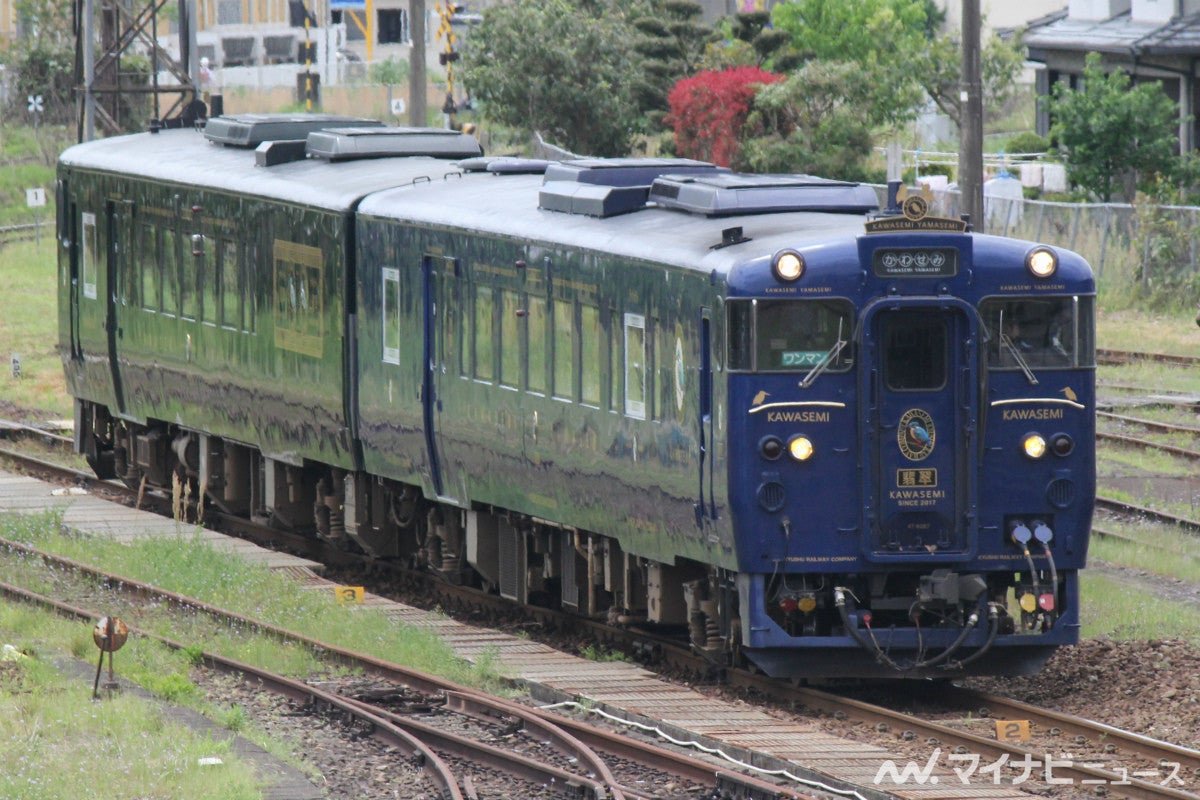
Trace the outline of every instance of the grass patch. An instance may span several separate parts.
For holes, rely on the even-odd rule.
[[[158,705],[123,692],[99,702],[91,700],[92,684],[64,674],[44,654],[67,651],[91,628],[22,606],[0,605],[0,638],[34,654],[15,662],[0,663],[0,764],[0,798],[117,797],[145,797],[232,798],[260,798],[262,789],[250,766],[236,758],[226,743],[213,741],[165,719]],[[123,649],[115,659],[118,670],[135,664],[136,654]],[[200,766],[199,758],[219,756],[224,763],[218,766]]]
[[[1148,361],[1139,361],[1123,366],[1098,366],[1096,375],[1097,381],[1127,385],[1131,384],[1151,389],[1159,393],[1194,393],[1200,390],[1200,373],[1194,369]]]
[[[0,124],[0,221],[0,226],[8,226],[30,224],[40,220],[44,226],[42,233],[43,239],[54,240],[54,208],[55,164],[59,153],[73,141],[70,137],[74,132],[65,127],[41,126],[36,131],[26,126],[11,126]],[[43,188],[48,202],[44,208],[32,209],[27,206],[26,189]]]
[[[630,660],[624,653],[618,652],[593,643],[590,643],[583,646],[580,650],[580,656],[585,659],[596,662],[629,662]]]
[[[45,232],[39,245],[32,241],[11,243],[0,247],[0,270],[5,276],[8,296],[22,301],[7,303],[0,322],[0,394],[6,401],[25,408],[38,409],[55,418],[71,419],[74,405],[66,393],[62,363],[57,351],[57,280],[53,220]],[[14,378],[11,367],[13,356],[20,356],[20,378]]]
[[[1127,475],[1130,470],[1151,473],[1156,477],[1189,477],[1196,473],[1195,464],[1187,459],[1174,456],[1161,450],[1122,445],[1103,441],[1097,449],[1097,475]],[[1147,496],[1154,497],[1151,487],[1147,486]]]
[[[500,683],[494,659],[482,660],[477,668],[460,658],[433,633],[396,623],[381,612],[338,605],[332,595],[304,588],[266,568],[217,551],[183,525],[179,536],[124,545],[101,538],[77,538],[63,533],[54,514],[37,517],[0,516],[0,534],[76,560],[105,565],[108,570],[164,588],[321,640],[465,683],[498,690]],[[291,675],[307,675],[319,668],[307,648],[216,627],[206,616],[145,612],[138,624],[181,641],[200,643],[207,649]],[[52,586],[54,576],[42,577],[42,586]]]
[[[1135,542],[1105,537],[1093,537],[1089,547],[1089,557],[1112,563],[1144,570],[1161,576],[1200,585],[1200,544],[1193,535],[1182,532],[1176,528],[1146,523],[1114,523],[1106,520],[1103,525],[1114,532],[1136,540]]]
[[[1108,310],[1102,308],[1098,311],[1097,336],[1098,347],[1141,352],[1156,352],[1195,356],[1197,331],[1193,309],[1183,308],[1173,311],[1151,311],[1126,309]]]
[[[1084,570],[1081,574],[1081,619],[1083,623],[1082,634],[1085,638],[1107,636],[1119,640],[1138,640],[1158,638],[1183,638],[1194,642],[1200,640],[1200,610],[1182,604],[1159,598],[1106,576]]]

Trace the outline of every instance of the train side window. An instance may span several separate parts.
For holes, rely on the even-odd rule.
[[[382,273],[382,308],[381,312],[383,361],[387,363],[400,364],[400,289],[399,270],[395,268],[383,268]]]
[[[140,302],[138,294],[139,282],[139,270],[137,244],[136,239],[137,231],[134,221],[132,204],[123,204],[123,213],[119,217],[118,239],[119,243],[118,255],[121,280],[120,295],[122,305],[135,306]]]
[[[520,380],[520,348],[521,318],[517,314],[519,307],[519,295],[515,290],[503,289],[501,295],[500,334],[498,340],[500,351],[500,369],[499,380],[500,384],[509,387],[517,387]]]
[[[249,333],[255,333],[256,329],[258,301],[257,295],[258,285],[259,246],[256,240],[251,240],[245,247],[240,265],[242,287],[243,319],[243,330]]]
[[[240,283],[240,266],[238,261],[236,243],[230,240],[223,239],[218,242],[215,255],[220,284],[219,289],[221,296],[221,323],[224,327],[232,329],[241,329],[243,325],[242,312],[242,297]]]
[[[203,248],[193,248],[190,235],[181,235],[180,239],[183,249],[181,256],[180,283],[179,287],[181,316],[186,319],[195,320],[200,318],[200,301],[205,281]]]
[[[608,335],[607,350],[607,356],[605,363],[609,391],[607,409],[618,412],[622,406],[623,389],[621,361],[623,354],[623,327],[620,322],[621,318],[620,313],[617,309],[609,307],[605,309],[606,329]]]
[[[83,295],[90,299],[97,299],[97,280],[96,276],[99,263],[98,234],[95,214],[90,212],[81,212],[82,241],[81,279]]]
[[[474,379],[489,382],[493,380],[494,373],[493,356],[493,346],[494,336],[492,327],[494,303],[490,286],[475,286],[473,354],[474,358]]]
[[[162,312],[173,317],[179,313],[179,299],[178,295],[179,281],[178,267],[176,258],[177,252],[177,235],[173,228],[160,229],[161,239],[160,257],[161,271],[162,299]]]
[[[624,363],[625,389],[624,408],[627,415],[640,419],[646,419],[646,323],[643,315],[625,313],[624,318]]]
[[[573,301],[554,299],[553,304],[553,331],[552,344],[554,353],[552,383],[553,396],[562,399],[574,399],[575,328],[574,305]]]
[[[454,275],[454,261],[449,259],[439,261],[435,258],[435,263],[444,266],[436,272],[438,277],[440,298],[437,305],[437,311],[441,341],[441,365],[448,374],[463,377],[468,377],[469,357],[466,365],[463,359],[463,348],[471,343],[469,337],[471,310],[462,311],[460,297],[460,284]],[[416,292],[411,292],[415,301]],[[416,313],[415,306],[412,313]]]
[[[753,300],[729,300],[726,304],[728,342],[727,345],[729,370],[734,371],[750,371],[754,369],[753,356]]]
[[[580,313],[581,317],[580,338],[581,342],[581,402],[592,407],[599,407],[601,402],[603,373],[601,366],[603,333],[601,326],[599,308],[588,305],[581,305]]]
[[[221,323],[222,278],[221,274],[222,258],[220,251],[221,241],[216,238],[205,237],[201,245],[203,249],[203,265],[200,269],[201,284],[200,311],[203,322],[215,326]]]
[[[324,349],[323,284],[324,254],[320,248],[286,240],[275,239],[272,246],[272,262],[274,313],[273,323],[275,344],[277,348],[313,358],[321,358]]]
[[[883,340],[884,378],[887,388],[892,391],[932,391],[940,389],[946,384],[948,363],[948,333],[944,320],[927,318],[923,312],[900,312],[888,318]]]
[[[527,387],[530,392],[544,395],[546,391],[547,316],[547,302],[545,298],[529,295],[526,302],[527,368]]]
[[[157,248],[158,241],[157,230],[154,226],[147,224],[139,225],[138,240],[138,254],[141,277],[141,295],[143,308],[152,311],[158,311],[161,306],[159,291]]]
[[[679,379],[675,372],[677,347],[679,361],[682,362],[682,340],[673,334],[671,328],[656,318],[654,328],[656,386],[657,390],[654,414],[655,420],[671,419],[675,417],[673,410],[676,406],[676,384]]]

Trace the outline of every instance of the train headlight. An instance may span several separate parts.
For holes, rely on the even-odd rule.
[[[1044,438],[1040,434],[1032,433],[1025,436],[1022,442],[1022,448],[1025,455],[1032,459],[1040,459],[1045,455],[1047,448],[1047,444]]]
[[[803,462],[809,460],[813,454],[814,450],[812,442],[806,437],[802,435],[798,435],[791,438],[788,443],[788,449],[789,453],[793,459],[799,462]]]
[[[803,274],[806,266],[803,256],[794,250],[783,250],[776,254],[773,261],[773,270],[777,279],[784,282],[792,282],[798,280]]]
[[[1029,272],[1036,278],[1043,279],[1053,276],[1057,270],[1058,260],[1054,252],[1047,248],[1039,247],[1029,252],[1026,258],[1026,265]]]

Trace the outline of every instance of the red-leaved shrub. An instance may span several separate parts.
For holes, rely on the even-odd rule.
[[[679,81],[668,94],[669,114],[666,121],[674,127],[677,153],[682,156],[713,162],[721,166],[730,166],[738,153],[740,134],[754,96],[760,86],[782,80],[784,76],[747,65],[718,71],[705,71]]]

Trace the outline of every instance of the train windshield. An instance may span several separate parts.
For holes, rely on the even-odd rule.
[[[729,328],[729,365],[732,370],[763,372],[795,372],[812,374],[814,378],[822,372],[845,372],[853,367],[853,336],[855,320],[853,306],[845,300],[731,300],[727,303]]]
[[[1093,301],[1092,297],[1053,297],[991,298],[980,303],[980,312],[989,334],[986,344],[988,367],[995,369],[1035,370],[1041,368],[1094,367],[1095,359]]]

